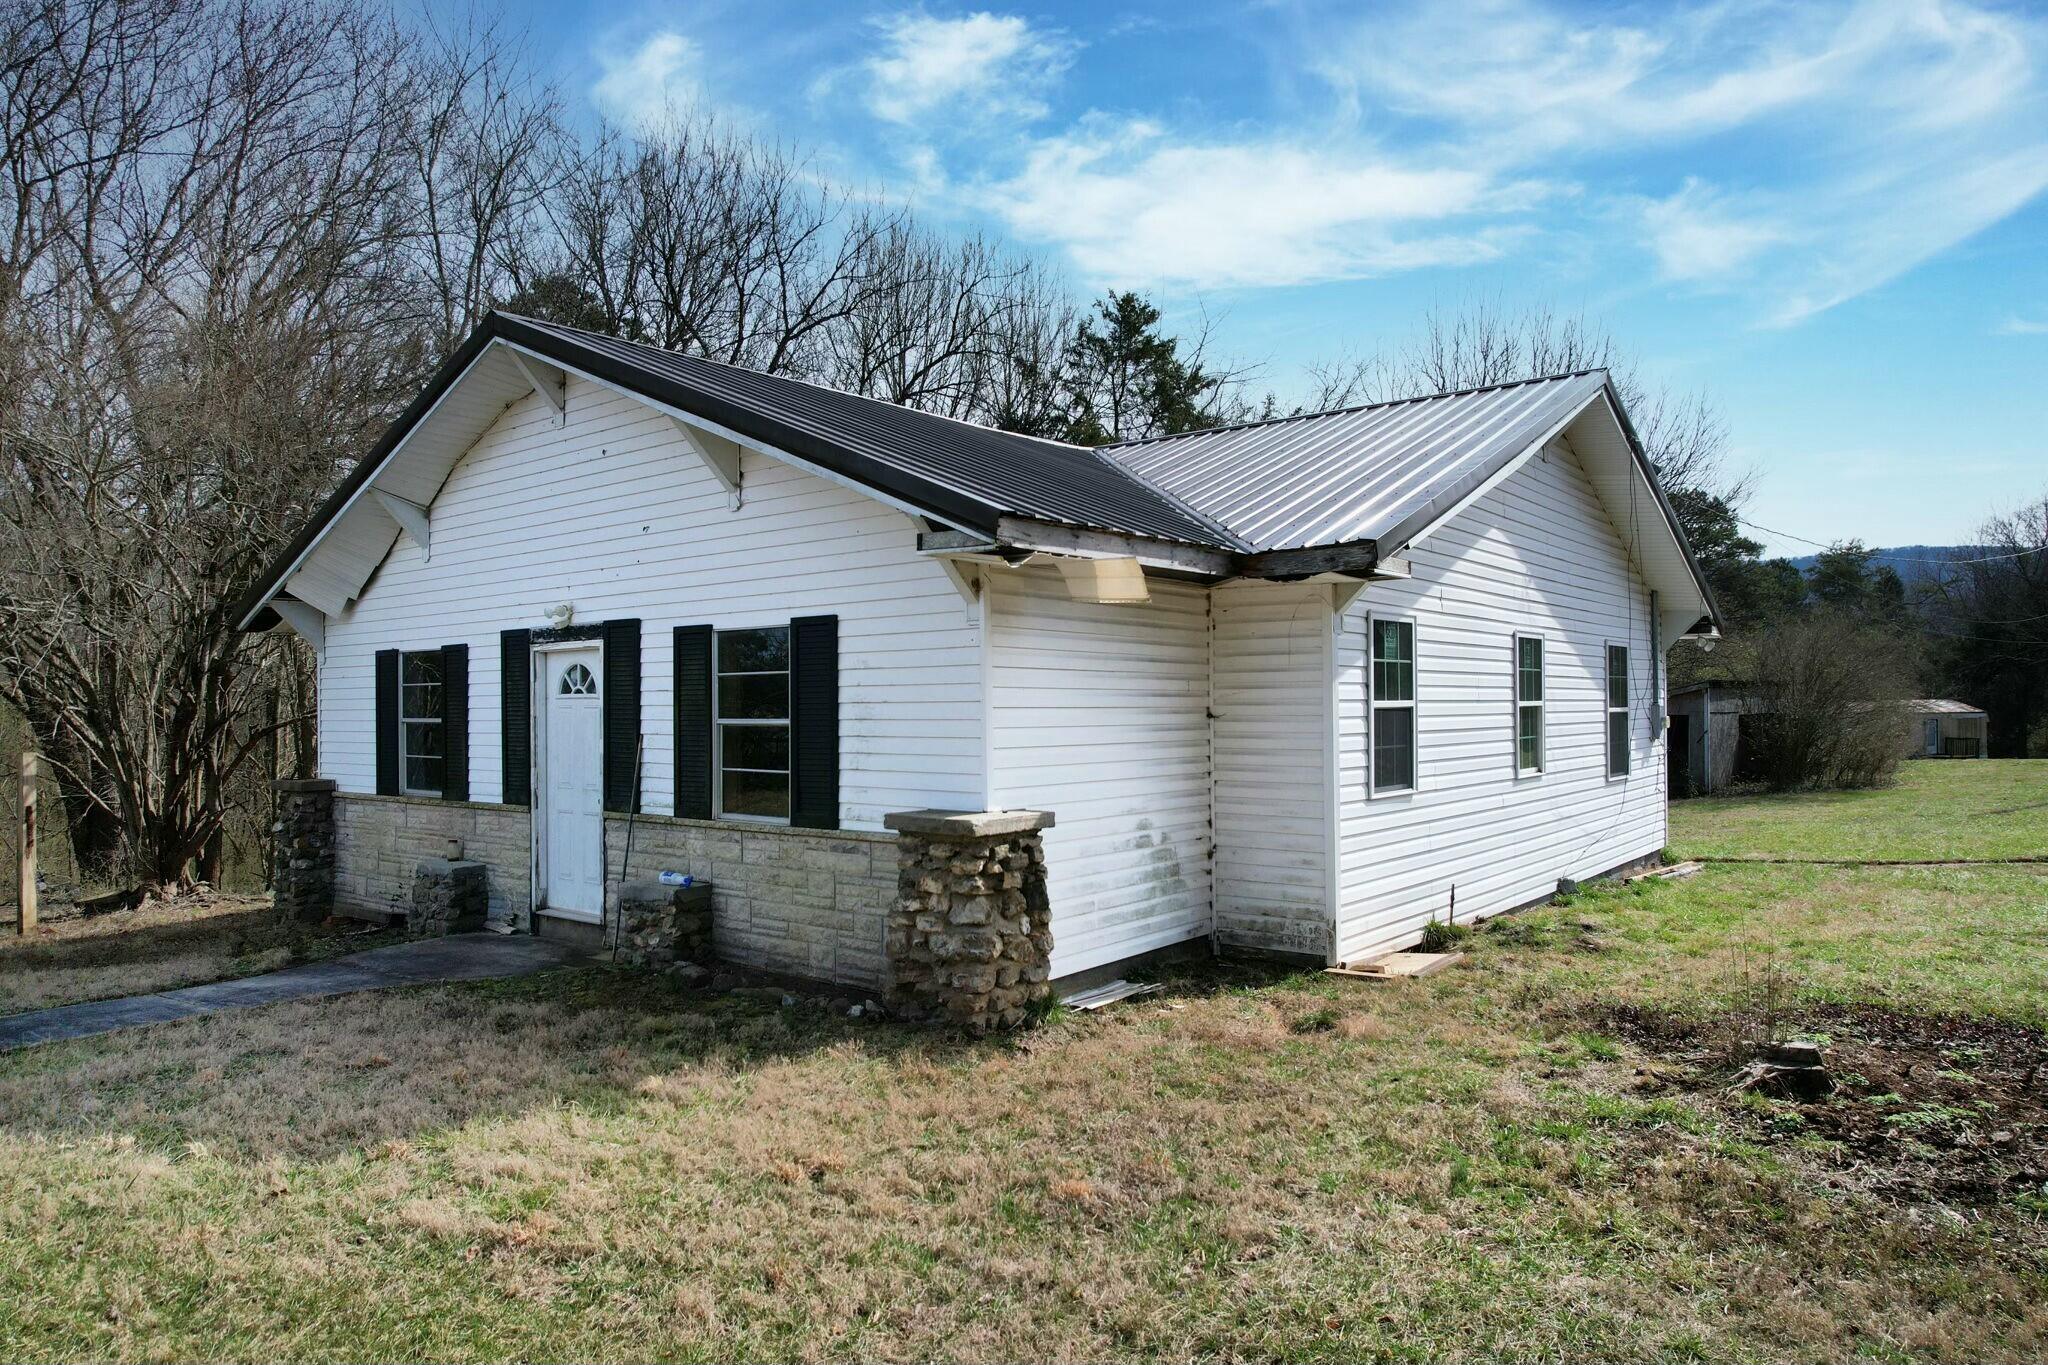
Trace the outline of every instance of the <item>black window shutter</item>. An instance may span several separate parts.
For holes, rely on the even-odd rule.
[[[531,630],[520,629],[501,631],[501,724],[502,802],[509,805],[529,805],[531,797]]]
[[[799,827],[833,829],[839,825],[839,734],[837,617],[831,615],[797,618],[791,622],[791,824]]]
[[[444,769],[443,798],[465,802],[469,799],[468,750],[468,661],[466,644],[451,644],[442,647],[442,722],[444,750]]]
[[[379,650],[375,656],[375,685],[374,702],[376,791],[380,795],[398,795],[400,791],[400,682],[400,650]]]
[[[638,618],[603,622],[604,658],[603,728],[605,809],[613,811],[638,812],[638,797],[635,781],[639,755],[641,691],[640,624]]]
[[[712,818],[712,627],[706,624],[674,627],[675,814],[682,818],[707,819]]]

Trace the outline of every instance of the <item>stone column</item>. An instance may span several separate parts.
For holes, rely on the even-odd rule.
[[[1017,1026],[1027,1019],[1033,1006],[1048,997],[1052,942],[1041,831],[1054,825],[1051,812],[1025,811],[969,812],[926,810],[886,815],[884,825],[898,832],[899,890],[888,928],[889,998],[892,1011],[914,1018],[942,1018],[976,1033]]]
[[[335,870],[334,839],[334,781],[323,779],[278,780],[272,784],[277,798],[276,820],[272,830],[274,841],[274,908],[281,918],[317,923],[332,914]]]

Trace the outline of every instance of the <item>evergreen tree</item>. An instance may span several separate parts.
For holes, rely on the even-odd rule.
[[[1067,410],[1060,438],[1086,446],[1198,430],[1219,420],[1214,408],[1224,379],[1205,370],[1198,356],[1182,356],[1180,340],[1159,332],[1160,310],[1135,292],[1107,293],[1079,324],[1065,354]]]

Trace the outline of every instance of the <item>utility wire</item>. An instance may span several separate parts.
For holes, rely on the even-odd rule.
[[[2048,546],[2039,546],[2015,552],[1974,558],[1952,559],[1918,556],[1897,555],[1873,551],[1887,561],[1911,562],[1941,565],[1963,565],[1996,562],[2019,558],[2048,551]],[[1842,542],[1824,542],[1782,531],[1739,517],[1738,522],[1750,529],[1830,550],[1838,548]]]

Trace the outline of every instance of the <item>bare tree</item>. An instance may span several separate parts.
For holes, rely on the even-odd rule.
[[[1729,466],[1726,422],[1704,394],[1676,392],[1647,382],[1611,334],[1578,315],[1563,315],[1542,306],[1514,313],[1489,300],[1478,300],[1451,311],[1431,310],[1415,340],[1391,352],[1327,362],[1310,369],[1310,387],[1301,411],[1316,411],[1425,394],[1457,391],[1593,369],[1607,369],[1635,429],[1667,490],[1697,490],[1736,508],[1749,496],[1754,474]]]
[[[239,635],[229,605],[416,385],[446,337],[487,299],[505,231],[524,203],[476,150],[493,144],[472,127],[437,155],[420,117],[471,108],[496,68],[488,43],[433,48],[387,16],[346,4],[223,0],[15,0],[0,18],[10,142],[3,214],[12,227],[0,313],[0,566],[0,695],[19,709],[59,765],[75,827],[113,829],[128,867],[158,887],[219,875],[224,824],[253,764],[279,762],[273,732],[296,725],[310,689],[293,641]],[[534,120],[482,111],[516,145]]]
[[[412,165],[422,217],[409,241],[419,256],[417,271],[432,293],[434,349],[451,350],[493,305],[512,294],[545,258],[543,203],[558,187],[568,141],[556,92],[532,79],[519,46],[509,41],[496,22],[483,20],[471,12],[447,28],[428,31],[432,45],[422,59],[426,77],[411,115],[417,128]]]
[[[1976,547],[1959,562],[1943,568],[1928,629],[1934,633],[1941,684],[1950,694],[1971,700],[1989,712],[1991,752],[2009,757],[2048,757],[2048,494],[2011,512],[1989,517],[1978,534]]]

